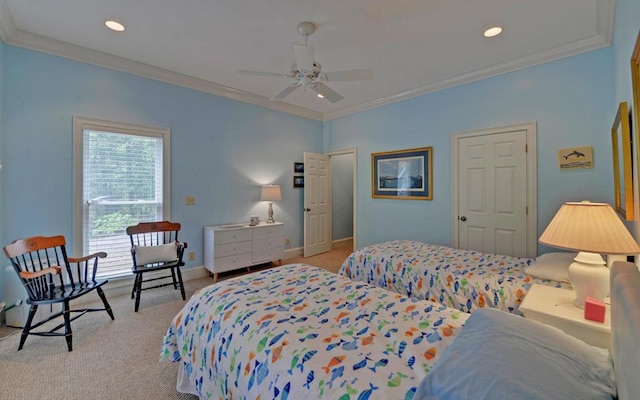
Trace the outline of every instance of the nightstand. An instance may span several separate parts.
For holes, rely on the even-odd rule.
[[[584,310],[574,306],[575,293],[571,290],[552,287],[544,285],[534,284],[529,290],[519,308],[526,318],[538,321],[556,327],[573,336],[580,339],[589,344],[607,349],[611,349],[610,306],[606,304],[605,321],[602,323],[585,319]]]

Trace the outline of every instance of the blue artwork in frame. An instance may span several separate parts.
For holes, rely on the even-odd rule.
[[[432,146],[412,149],[376,153],[372,153],[372,198],[378,198],[416,200],[433,200],[432,185]]]

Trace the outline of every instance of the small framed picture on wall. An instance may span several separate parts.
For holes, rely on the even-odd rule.
[[[300,162],[294,162],[294,173],[303,173],[304,171],[304,163]]]
[[[294,176],[293,179],[293,187],[296,188],[303,188],[304,186],[304,176]]]

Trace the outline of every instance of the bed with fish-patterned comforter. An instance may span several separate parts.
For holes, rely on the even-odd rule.
[[[352,253],[341,266],[339,273],[357,281],[362,281],[416,298],[434,301],[465,312],[470,312],[478,308],[491,307],[520,315],[519,306],[531,286],[535,283],[564,288],[571,288],[570,284],[536,278],[526,274],[523,269],[531,263],[531,259],[456,249],[414,241],[397,240],[364,247]]]
[[[428,301],[414,299],[305,264],[291,264],[226,280],[198,290],[175,317],[164,338],[160,359],[179,363],[178,391],[195,394],[202,399],[374,399],[412,399],[417,386],[459,331],[469,314]]]

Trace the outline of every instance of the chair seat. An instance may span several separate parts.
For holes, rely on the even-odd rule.
[[[156,263],[147,264],[143,265],[137,265],[132,267],[132,272],[135,273],[147,272],[171,268],[180,267],[185,265],[184,262],[177,260],[172,262]]]
[[[42,298],[36,300],[28,299],[25,301],[29,304],[51,304],[63,302],[65,300],[71,300],[82,296],[99,287],[100,287],[108,282],[106,279],[101,281],[77,283],[74,285],[55,286],[52,296],[47,295]]]

